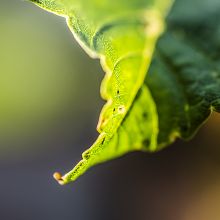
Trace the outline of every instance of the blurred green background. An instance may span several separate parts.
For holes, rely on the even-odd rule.
[[[26,1],[14,0],[0,0],[0,171],[1,175],[0,188],[0,219],[15,220],[64,220],[68,219],[85,220],[121,219],[132,220],[220,220],[220,214],[220,116],[215,113],[191,142],[178,141],[170,147],[156,154],[133,153],[121,158],[96,167],[91,170],[74,183],[61,188],[52,178],[52,173],[56,170],[63,172],[73,166],[81,157],[81,152],[88,147],[95,140],[97,133],[95,129],[101,107],[104,103],[101,99],[99,93],[100,84],[104,74],[97,60],[91,60],[76,43],[66,25],[64,19],[44,11]],[[202,0],[211,6],[212,1]]]
[[[33,138],[46,135],[58,129],[62,132],[67,122],[72,127],[73,121],[77,121],[75,127],[71,132],[83,132],[83,124],[88,120],[97,121],[97,115],[90,117],[89,114],[96,114],[100,107],[101,101],[99,97],[99,85],[103,74],[98,62],[89,58],[74,41],[72,35],[65,24],[65,20],[48,13],[38,8],[29,2],[17,1],[1,1],[0,10],[0,29],[1,33],[0,40],[0,120],[0,138],[1,142],[11,143],[14,142],[18,144],[17,140],[27,140],[27,138]],[[4,150],[10,150],[8,147]]]

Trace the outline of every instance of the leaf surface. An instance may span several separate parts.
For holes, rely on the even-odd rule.
[[[68,173],[62,176],[56,173],[55,177],[61,185],[75,180],[89,168],[97,164],[120,156],[128,152],[138,150],[154,152],[170,144],[178,137],[189,139],[205,121],[212,111],[220,112],[220,2],[215,0],[176,0],[175,4],[166,21],[167,28],[158,42],[154,53],[155,43],[164,29],[164,19],[171,2],[162,0],[149,1],[135,0],[131,1],[119,0],[115,2],[106,0],[100,1],[94,1],[61,0],[57,1],[43,0],[36,3],[46,9],[65,16],[74,35],[83,48],[93,57],[99,58],[106,74],[101,87],[101,96],[108,101],[101,112],[98,127],[100,135],[92,147],[83,153],[83,159]]]
[[[134,0],[130,1],[124,0],[116,0],[118,1],[107,0],[33,0],[36,4],[45,9],[65,17],[69,27],[80,44],[93,58],[100,58],[102,66],[106,74],[101,87],[101,95],[107,102],[102,110],[97,128],[100,134],[97,140],[90,149],[83,153],[83,160],[79,162],[73,170],[61,178],[57,175],[60,183],[63,184],[74,180],[83,173],[90,167],[96,164],[122,155],[129,151],[134,150],[141,149],[142,139],[146,139],[153,148],[157,131],[157,116],[154,104],[147,87],[140,89],[144,81],[147,70],[150,64],[156,41],[164,29],[164,18],[171,4],[171,0]],[[142,121],[142,117],[137,114],[141,114],[145,116],[145,121],[144,125],[148,126],[149,130],[141,126],[130,126],[138,120]],[[132,108],[133,102],[139,90],[139,94],[136,100],[136,105]],[[149,102],[149,109],[144,110],[143,105]],[[129,117],[125,118],[129,112]]]
[[[220,112],[220,2],[213,0],[209,1],[205,0],[194,1],[186,0],[177,0],[167,20],[167,30],[158,42],[152,63],[148,74],[145,80],[145,84],[149,87],[157,108],[159,124],[158,144],[157,149],[166,146],[174,141],[176,137],[181,137],[185,139],[191,138],[202,124],[204,123],[212,111]]]

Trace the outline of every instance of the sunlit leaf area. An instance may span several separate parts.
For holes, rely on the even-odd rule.
[[[215,112],[201,127],[193,139],[187,141],[177,138],[176,142],[157,152],[133,152],[93,167],[73,183],[61,186],[54,181],[52,174],[56,171],[64,173],[81,161],[81,153],[90,147],[95,141],[99,134],[96,129],[102,107],[105,103],[100,94],[100,86],[105,74],[98,59],[91,59],[74,38],[66,24],[65,19],[41,9],[29,1],[11,0],[0,0],[0,171],[1,175],[0,188],[0,220],[65,220],[69,219],[84,220],[194,220],[219,220],[220,188],[220,116]],[[186,72],[195,69],[186,67],[181,63],[199,64],[199,70],[205,68],[211,72],[213,77],[217,77],[219,50],[219,17],[220,5],[219,0],[176,0],[178,10],[169,19],[170,23],[156,43],[156,49],[144,82],[157,109],[158,115],[165,123],[157,125],[165,132],[157,138],[158,143],[173,141],[167,138],[173,129],[180,131],[181,136],[185,137],[190,133],[184,133],[184,114],[178,115],[176,110],[172,113],[170,109],[176,109],[178,101],[173,84],[173,72],[165,65],[167,61],[177,66],[183,83],[191,104],[196,99],[190,99],[190,94],[197,94],[191,85],[190,78],[181,77]],[[208,77],[204,81],[198,76],[194,89],[206,84],[206,92],[215,85],[214,91],[218,91],[218,86]],[[207,92],[204,100],[210,100],[213,95]],[[207,109],[198,105],[203,116]],[[161,69],[171,78],[164,78]],[[208,71],[203,71],[200,76],[206,76]],[[200,17],[208,17],[201,23]],[[199,95],[205,96],[202,89]],[[200,28],[194,29],[200,23]],[[201,54],[201,49],[207,52]],[[144,135],[149,135],[148,129]],[[158,83],[155,79],[165,83]],[[159,97],[163,93],[165,98]],[[198,120],[196,126],[202,121]]]

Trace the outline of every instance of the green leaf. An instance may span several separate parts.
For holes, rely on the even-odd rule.
[[[160,39],[157,45],[153,61],[150,68],[149,73],[145,80],[145,84],[149,87],[157,108],[159,123],[158,143],[157,150],[168,145],[174,141],[177,136],[186,139],[191,138],[202,124],[204,123],[212,111],[220,112],[220,18],[220,1],[210,0],[193,0],[193,4],[191,0],[177,0],[167,20],[167,30]]]
[[[142,68],[140,64],[134,64],[134,60],[126,56],[126,65],[121,67],[119,76],[132,84],[125,88],[122,92],[128,92],[128,96],[134,97],[130,103],[123,99],[125,105],[118,105],[118,110],[125,114],[116,120],[117,125],[113,122],[115,130],[107,130],[107,134],[102,132],[95,144],[83,154],[83,160],[78,163],[74,169],[62,177],[58,173],[56,177],[62,185],[63,184],[76,179],[90,167],[96,164],[122,155],[130,151],[138,150],[154,152],[172,143],[178,137],[188,139],[192,137],[201,125],[205,122],[212,111],[220,112],[220,1],[215,0],[176,0],[175,4],[167,19],[167,27],[165,32],[158,42],[154,54],[149,71],[148,68],[151,56],[144,60],[145,66],[145,73],[148,72],[147,76],[142,71],[138,71],[141,76],[145,78],[144,82],[139,80],[139,86],[135,87],[137,83],[133,74],[137,74],[138,69]],[[108,95],[103,97],[110,99],[117,94],[111,76],[107,83],[103,83],[103,90],[107,88]],[[109,39],[103,37],[103,33],[97,37],[106,45],[110,45],[103,39]],[[107,53],[111,47],[107,46],[105,57],[114,57],[112,53]],[[123,41],[119,41],[118,47],[126,45]],[[153,52],[153,47],[148,46],[144,48]],[[129,42],[136,44],[137,36]],[[106,116],[102,112],[101,117],[101,123]],[[153,42],[148,42],[154,44],[159,35],[159,31]],[[107,117],[111,122],[111,112]],[[118,32],[113,38],[117,41]],[[107,59],[104,67],[109,65]],[[148,33],[144,32],[147,39],[148,39]],[[129,29],[133,30],[129,22]],[[162,11],[158,5],[157,10]],[[136,7],[132,4],[131,9]],[[123,32],[126,36],[128,32]],[[116,111],[117,107],[112,109]]]
[[[143,148],[143,142],[149,148],[154,149],[156,140],[158,123],[155,106],[147,87],[140,89],[144,81],[147,70],[150,64],[156,41],[164,29],[164,18],[171,4],[171,0],[131,0],[133,1],[121,0],[114,1],[108,0],[33,0],[36,4],[45,9],[65,17],[69,27],[80,44],[88,53],[92,58],[100,58],[102,66],[106,73],[101,88],[101,95],[107,102],[102,110],[97,128],[100,134],[97,140],[90,149],[83,153],[83,159],[77,164],[75,168],[63,177],[56,173],[55,177],[62,184],[75,180],[80,175],[93,165],[112,159],[133,150],[138,150]],[[133,106],[133,102],[139,90],[139,93]],[[146,104],[150,105],[148,109],[143,108]],[[136,120],[140,120],[140,125],[135,124]]]

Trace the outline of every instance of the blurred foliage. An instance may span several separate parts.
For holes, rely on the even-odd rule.
[[[26,3],[26,9],[21,7],[23,3],[14,1],[10,2],[6,1],[1,1],[0,14],[0,26],[1,30],[0,43],[0,124],[0,138],[1,142],[9,140],[14,142],[18,138],[27,138],[32,135],[36,136],[40,133],[44,133],[56,126],[59,121],[65,118],[70,118],[77,114],[81,117],[85,117],[79,112],[87,114],[87,109],[93,109],[93,102],[100,102],[99,97],[91,99],[89,90],[93,86],[92,82],[97,83],[101,77],[100,69],[96,62],[91,60],[81,51],[79,47],[72,43],[71,38],[72,37],[64,23],[64,20],[58,19],[50,19],[53,15],[49,16],[44,13],[38,13],[36,8],[31,5]],[[85,77],[81,74],[88,74],[87,81],[82,84],[89,89],[87,91],[80,89],[81,80]],[[81,96],[77,95],[81,91]],[[83,96],[86,100],[81,100]],[[77,108],[74,106],[77,102]],[[88,103],[89,107],[85,104]]]

